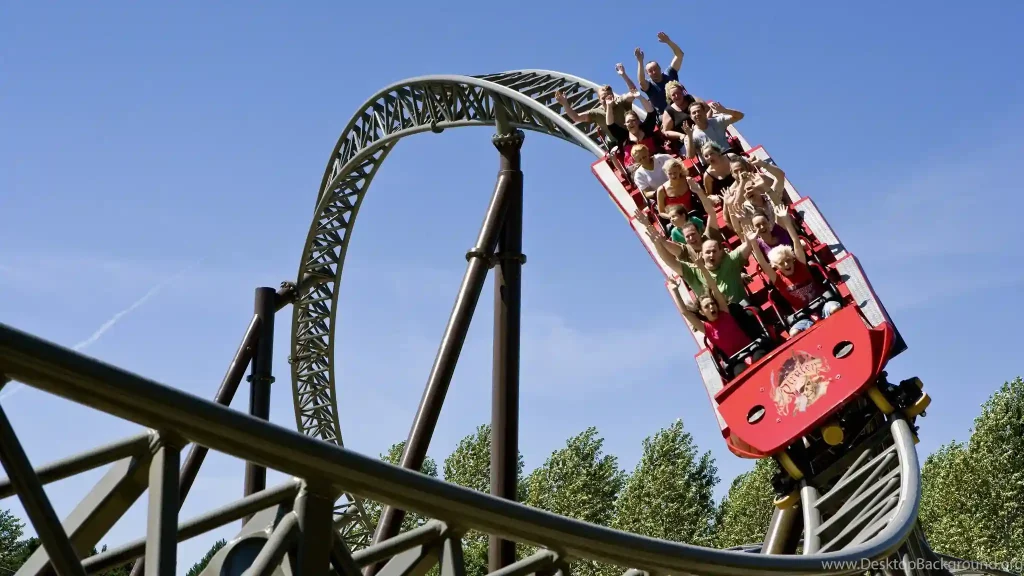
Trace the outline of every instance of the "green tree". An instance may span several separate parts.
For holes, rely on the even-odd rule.
[[[615,519],[615,502],[626,481],[626,474],[618,468],[617,457],[602,454],[603,439],[598,436],[597,428],[591,427],[580,434],[568,440],[566,447],[553,452],[544,465],[533,471],[528,478],[528,493],[525,504],[558,514],[609,527]],[[601,565],[595,562],[574,562],[571,567],[573,575],[586,576],[621,573],[621,569]]]
[[[1020,377],[1006,383],[983,404],[981,414],[975,419],[975,427],[968,445],[968,457],[973,469],[968,482],[961,481],[960,491],[977,491],[973,509],[976,525],[984,530],[985,538],[978,541],[978,560],[1000,563],[1024,559],[1024,381]]]
[[[16,567],[21,565],[22,545],[21,539],[24,529],[24,524],[19,520],[8,510],[0,510],[0,572],[15,571]]]
[[[37,537],[31,537],[15,543],[13,547],[13,552],[10,556],[10,563],[5,565],[0,565],[3,568],[12,572],[16,572],[31,556],[41,544]],[[121,566],[110,569],[99,574],[99,576],[130,576],[132,563],[130,562]],[[104,545],[100,551],[93,547],[89,556],[93,556],[99,553],[107,551],[107,546]]]
[[[967,444],[955,443],[944,446],[927,458],[922,470],[922,499],[919,517],[933,549],[939,552],[973,560],[994,564],[1017,561],[1024,558],[1024,381],[1020,377],[1006,383],[983,404],[981,414],[975,419],[973,432]]]
[[[712,531],[716,508],[713,495],[714,488],[718,481],[717,470],[710,452],[700,455],[691,435],[685,431],[681,419],[643,440],[643,455],[628,479],[616,503],[615,527],[621,530],[658,538],[704,546],[712,546]]]
[[[975,520],[976,510],[979,505],[979,492],[964,487],[973,485],[974,468],[966,444],[953,442],[941,447],[927,458],[922,468],[922,497],[919,514],[919,519],[924,529],[931,547],[937,551],[960,558],[978,559],[983,543],[988,537]]]
[[[194,565],[190,568],[186,575],[187,576],[198,576],[207,566],[217,552],[226,545],[226,541],[222,539],[214,543],[208,552]]]
[[[392,445],[386,454],[380,454],[380,460],[398,466],[400,462],[406,441]],[[381,504],[370,500],[364,500],[365,510],[370,520],[372,526],[376,526],[379,521],[382,510]],[[415,513],[407,513],[402,523],[401,532],[407,531],[422,525],[427,520]],[[419,471],[424,474],[431,477],[437,477],[437,464],[432,458],[427,457]]]
[[[468,435],[459,442],[455,449],[445,460],[443,466],[444,479],[448,482],[456,484],[482,492],[490,493],[490,469],[491,429],[489,425],[480,425],[473,434]],[[468,531],[463,538],[463,551],[467,576],[474,576],[487,574],[489,536],[476,531]],[[523,456],[519,453],[518,462],[517,500],[521,502],[525,500],[527,495],[527,487],[522,475],[524,464]],[[517,553],[522,557],[522,546],[517,546]]]
[[[733,481],[727,494],[723,499],[717,511],[715,525],[715,547],[726,548],[751,543],[763,542],[773,512],[775,494],[770,480],[778,470],[777,464],[770,457],[756,461],[753,469],[736,477]]]

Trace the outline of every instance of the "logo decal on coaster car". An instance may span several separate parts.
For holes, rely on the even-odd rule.
[[[784,416],[803,412],[826,394],[831,378],[827,376],[830,368],[825,360],[800,350],[794,350],[777,372],[773,371],[770,377],[772,397],[778,414]]]

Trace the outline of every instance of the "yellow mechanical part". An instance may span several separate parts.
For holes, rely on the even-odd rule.
[[[892,405],[876,386],[872,385],[867,390],[868,396],[880,411],[887,415],[891,414],[896,410]]]
[[[777,456],[780,463],[785,471],[795,480],[799,480],[803,478],[803,474],[785,451],[781,451]]]
[[[833,418],[824,424],[821,429],[822,436],[826,443],[832,446],[842,445],[844,437],[844,433],[842,429]]]
[[[927,393],[923,393],[921,397],[911,406],[904,410],[906,416],[913,418],[925,411],[930,404],[931,400]]]
[[[783,497],[775,499],[774,504],[778,509],[784,509],[792,507],[800,501],[799,493],[798,489]]]

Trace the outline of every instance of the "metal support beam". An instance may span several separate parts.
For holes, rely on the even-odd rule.
[[[509,181],[505,202],[506,208],[497,247],[495,274],[491,434],[491,494],[509,500],[517,500],[520,348],[521,306],[521,271],[525,258],[522,254],[523,176],[521,170],[521,149],[525,136],[519,129],[495,135],[492,141],[501,155],[499,178],[504,177]],[[498,538],[492,535],[489,540],[488,569],[493,572],[516,562],[515,542]]]
[[[146,576],[174,576],[176,567],[177,536],[176,538],[178,512],[180,503],[178,481],[180,453],[180,445],[174,445],[161,438],[149,470],[149,494],[146,550],[145,554]]]
[[[147,433],[145,448],[140,455],[116,462],[63,521],[63,527],[80,557],[85,557],[123,516],[145,491],[148,484],[148,472],[152,454],[152,433]],[[44,574],[50,562],[45,550],[40,548],[33,553],[21,568],[23,574]]]
[[[422,465],[475,310],[497,242],[499,232],[505,209],[505,197],[511,181],[509,176],[500,174],[474,248],[467,255],[468,265],[426,385],[422,398],[403,452],[401,467],[418,471]],[[397,534],[404,518],[404,511],[388,506],[383,509],[372,543],[378,543]],[[376,572],[376,567],[368,567],[365,573],[370,574]]]
[[[794,527],[802,519],[799,506],[794,505],[780,509],[775,507],[764,541],[761,551],[762,554],[778,554],[793,553],[800,535],[798,531],[794,534]]]
[[[277,525],[245,574],[247,576],[272,576],[280,565],[297,532],[297,515],[294,511],[285,515]]]
[[[270,404],[270,388],[274,380],[272,373],[274,326],[274,318],[276,311],[277,290],[267,287],[256,288],[255,305],[255,313],[260,322],[258,331],[259,335],[252,363],[252,369],[249,377],[250,385],[250,415],[269,422]],[[246,462],[244,496],[259,492],[266,488],[266,468],[251,462]]]
[[[40,467],[36,471],[40,481],[44,485],[62,480],[118,461],[127,458],[140,455],[147,450],[150,443],[150,432],[145,432],[77,455],[52,462]],[[0,499],[6,498],[16,493],[10,478],[0,481]]]
[[[803,554],[808,555],[817,553],[821,545],[820,539],[818,531],[821,523],[821,518],[820,513],[817,507],[817,502],[819,495],[815,487],[809,484],[805,481],[801,481],[801,486],[800,491],[804,530],[803,547]]]
[[[247,515],[251,515],[294,499],[299,489],[298,482],[289,482],[242,499],[194,518],[178,526],[176,536],[178,542],[184,541],[231,523]],[[83,564],[90,572],[95,573],[117,567],[143,556],[146,543],[146,539],[138,539],[127,544],[106,551],[85,560]]]
[[[334,533],[333,512],[334,497],[322,490],[313,490],[307,484],[300,492],[295,504],[295,509],[301,533],[298,545],[297,560],[297,573],[306,576],[327,576],[331,567],[331,556]]]
[[[230,364],[213,401],[224,406],[230,406],[248,366],[254,354],[261,324],[260,316],[254,315]],[[180,472],[179,481],[179,496],[178,509],[180,510],[192,487],[209,450],[207,447],[192,443]],[[130,576],[141,576],[145,566],[145,561],[141,558],[134,565]]]
[[[15,489],[30,521],[54,567],[60,576],[86,576],[85,571],[39,480],[2,407],[0,407],[0,461]],[[0,373],[0,382],[6,383],[9,379]]]

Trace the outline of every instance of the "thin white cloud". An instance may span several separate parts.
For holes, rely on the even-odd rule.
[[[201,263],[202,259],[195,262],[185,267],[173,275],[160,282],[141,297],[124,309],[118,312],[105,322],[87,338],[72,346],[73,350],[80,351],[90,346],[99,340],[123,318],[146,303],[162,290],[186,274]],[[23,384],[17,383],[4,393],[0,394],[0,401],[9,399],[24,388]]]

